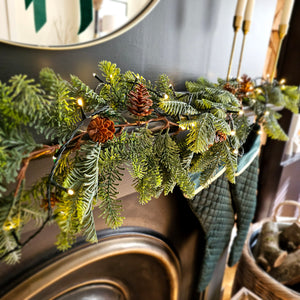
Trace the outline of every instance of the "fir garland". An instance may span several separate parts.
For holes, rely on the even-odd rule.
[[[51,221],[56,222],[61,229],[56,243],[59,249],[65,250],[71,247],[79,233],[84,235],[87,241],[97,242],[92,208],[99,206],[107,225],[115,229],[123,224],[122,204],[119,200],[117,186],[123,175],[124,168],[128,169],[133,179],[134,186],[139,194],[139,203],[144,204],[163,193],[168,194],[178,185],[186,197],[193,197],[195,189],[190,174],[199,173],[201,185],[207,186],[221,167],[225,167],[228,180],[234,184],[238,157],[243,154],[243,145],[253,126],[244,112],[251,111],[255,116],[255,120],[269,137],[285,141],[287,137],[278,123],[280,115],[273,107],[284,107],[297,114],[299,103],[299,92],[296,86],[285,86],[277,81],[253,80],[244,75],[241,80],[219,81],[215,84],[201,78],[194,82],[186,82],[186,92],[176,92],[165,74],[154,83],[131,71],[124,73],[111,62],[103,61],[98,64],[103,79],[95,75],[100,82],[96,93],[75,76],[68,81],[64,80],[52,70],[47,68],[40,71],[40,84],[22,74],[14,76],[6,83],[0,82],[0,225],[0,258],[10,264],[20,260],[21,248],[42,231],[45,225]],[[35,183],[30,189],[25,188],[25,175],[29,162],[38,157],[53,155],[56,159],[49,175]],[[22,228],[32,219],[36,221],[37,231],[25,241],[21,242]],[[39,144],[36,139],[37,134],[42,135],[49,141],[47,145]],[[14,191],[8,191],[8,184],[16,182]]]

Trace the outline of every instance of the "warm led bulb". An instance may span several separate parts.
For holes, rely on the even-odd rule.
[[[257,133],[258,134],[260,135],[264,132],[262,130],[258,130]]]
[[[179,127],[184,130],[186,129],[184,125],[180,125]]]
[[[169,97],[168,94],[164,94],[164,98],[166,101]]]
[[[281,85],[285,84],[286,80],[287,79],[283,78],[279,81],[280,86]]]
[[[263,93],[263,90],[260,88],[258,88],[254,90],[257,92],[255,93],[259,94]]]
[[[83,106],[83,102],[82,98],[78,98],[77,100],[77,104],[80,106]]]
[[[238,149],[234,149],[233,152],[234,154],[238,154],[239,153]]]
[[[233,129],[230,133],[231,136],[234,136],[236,133],[235,129],[234,131]]]
[[[238,114],[241,116],[244,115],[244,111],[242,110],[240,110]]]
[[[70,196],[74,195],[75,192],[73,191],[75,190],[69,189],[68,188],[67,192]]]
[[[267,116],[271,113],[269,111],[265,111],[264,115]]]

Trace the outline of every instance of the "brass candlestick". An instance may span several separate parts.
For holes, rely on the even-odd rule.
[[[275,77],[280,53],[283,40],[287,33],[288,27],[288,25],[286,24],[281,24],[280,23],[278,32],[279,36],[279,43],[277,51],[274,65],[273,69],[270,79],[271,83]]]
[[[237,34],[237,33],[241,27],[242,23],[242,16],[235,16],[233,22],[234,35],[233,40],[230,57],[228,69],[227,74],[227,81],[229,81],[230,74],[232,65],[233,56],[236,42]]]
[[[243,29],[242,27],[243,33],[243,38],[241,50],[239,61],[238,69],[237,74],[237,78],[239,78],[241,67],[243,56],[244,49],[246,37],[250,29],[251,21],[249,20],[245,20],[243,23]]]

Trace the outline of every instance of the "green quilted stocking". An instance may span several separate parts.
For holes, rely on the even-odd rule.
[[[230,184],[231,194],[234,208],[237,215],[236,224],[237,222],[237,235],[234,240],[231,249],[230,256],[228,262],[228,266],[233,266],[239,259],[241,255],[244,243],[246,239],[250,224],[253,218],[255,213],[256,203],[256,196],[258,176],[259,159],[257,155],[250,165],[243,173],[236,178],[236,184]]]
[[[217,263],[224,250],[227,246],[229,242],[234,221],[234,213],[232,207],[228,181],[225,175],[222,175],[207,188],[198,193],[190,202],[191,207],[198,219],[205,233],[205,245],[203,261],[201,267],[198,288],[199,291],[203,291],[209,283]]]

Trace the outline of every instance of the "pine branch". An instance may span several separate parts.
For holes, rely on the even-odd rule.
[[[299,92],[299,88],[296,86],[287,86],[283,89],[281,89],[284,99],[284,103],[285,107],[295,114],[299,113],[300,99]]]
[[[207,87],[211,87],[211,88],[215,87],[215,85],[204,78],[200,78],[195,82],[187,81],[186,83],[186,87],[188,91],[192,93],[201,91],[202,90]]]
[[[228,179],[231,183],[235,183],[235,174],[237,167],[237,154],[235,154],[232,150],[231,146],[229,145],[227,141],[219,143],[221,147],[220,152],[221,159],[226,169],[226,175]]]
[[[70,88],[72,97],[75,98],[82,97],[84,100],[84,105],[86,110],[91,111],[96,111],[107,104],[105,100],[102,98],[96,93],[88,86],[81,81],[77,76],[71,75],[71,81]]]
[[[276,113],[272,111],[268,111],[268,112],[269,113],[264,115],[263,128],[267,135],[273,139],[275,139],[283,141],[287,141],[288,139],[288,137],[282,129],[277,120],[278,116],[279,117]]]
[[[208,149],[209,145],[213,144],[215,136],[214,118],[212,114],[208,113],[203,113],[197,118],[192,121],[186,120],[188,121],[180,121],[179,123],[181,128],[187,128],[190,130],[188,134],[187,139],[188,148],[192,151],[196,153],[203,152]]]
[[[5,121],[4,124],[10,124],[10,127],[14,126],[15,127],[21,125],[36,125],[39,121],[44,115],[47,111],[48,103],[43,97],[43,91],[38,84],[35,83],[33,79],[27,79],[27,75],[15,75],[9,80],[10,86],[2,85],[1,88],[2,92],[0,104],[0,109],[2,117]]]
[[[101,210],[101,215],[105,220],[107,225],[113,228],[117,228],[122,225],[124,217],[121,216],[121,212],[123,211],[122,205],[120,199],[117,198],[118,193],[117,189],[118,183],[121,179],[122,173],[120,172],[124,169],[120,166],[123,162],[118,152],[118,147],[114,148],[114,144],[110,145],[112,146],[103,150],[100,155],[99,162],[99,173],[100,175],[98,187],[98,197],[100,202],[99,207]]]
[[[77,205],[76,196],[71,197],[66,195],[62,198],[61,198],[54,213],[55,213],[55,220],[60,228],[61,231],[57,237],[57,241],[56,244],[58,249],[64,251],[70,248],[72,244],[76,241],[76,235],[79,231],[79,224],[77,216]]]
[[[40,132],[45,134],[46,138],[50,138],[52,139],[58,138],[60,142],[66,140],[68,134],[75,128],[77,123],[81,120],[81,112],[74,98],[70,96],[70,91],[69,84],[58,75],[55,74],[53,70],[46,68],[40,72],[40,79],[43,86],[44,86],[47,93],[46,97],[49,99],[48,109],[49,109],[48,115],[41,119],[39,128]]]
[[[128,147],[129,153],[128,157],[132,165],[132,171],[130,171],[134,181],[134,186],[136,190],[139,194],[139,202],[142,204],[148,203],[152,197],[158,196],[161,189],[162,181],[162,176],[160,172],[159,163],[159,159],[153,148],[154,139],[149,130],[142,130],[133,137],[134,138],[129,148]]]
[[[163,174],[163,185],[165,185],[165,194],[167,194],[173,190],[175,184],[178,184],[181,189],[188,197],[193,195],[194,189],[193,185],[189,178],[187,170],[183,168],[179,152],[179,149],[176,144],[171,138],[168,133],[163,134],[159,134],[156,138],[154,146],[154,150],[159,158],[160,163]]]
[[[198,111],[190,105],[184,102],[179,101],[175,100],[171,100],[167,101],[168,100],[163,100],[159,102],[159,107],[167,114],[169,114],[173,116],[184,115],[194,115],[198,114]]]
[[[22,249],[18,248],[18,245],[15,240],[11,233],[4,230],[0,229],[0,257],[4,257],[3,260],[8,264],[15,264],[19,262],[21,257],[21,250]],[[5,254],[10,253],[7,255]]]

